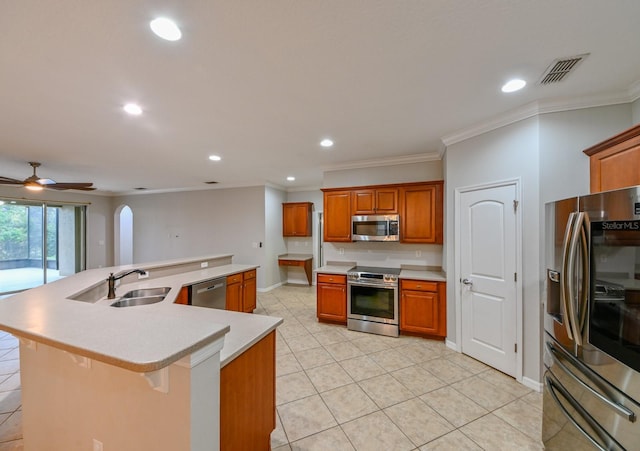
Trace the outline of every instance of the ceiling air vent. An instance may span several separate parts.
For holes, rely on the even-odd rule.
[[[545,85],[562,81],[565,77],[581,63],[590,53],[586,53],[580,55],[558,59],[552,62],[542,76],[539,83]]]

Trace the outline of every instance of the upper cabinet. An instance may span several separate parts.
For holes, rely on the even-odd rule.
[[[308,237],[312,235],[312,222],[311,218],[313,203],[309,202],[299,202],[295,203],[283,203],[283,237]]]
[[[351,190],[324,190],[324,209],[323,213],[324,221],[324,230],[323,239],[327,242],[347,242],[351,241]]]
[[[590,157],[590,189],[592,193],[617,189],[631,186],[640,185],[640,139],[640,124],[631,128],[607,140],[593,146],[583,151]]]
[[[377,215],[398,214],[398,188],[380,188],[378,189],[359,189],[352,191],[352,215]]]
[[[401,242],[410,243],[443,244],[443,181],[420,184],[413,184],[400,188],[400,202],[401,206],[400,215]]]
[[[415,183],[331,189],[323,189],[324,197],[324,242],[351,242],[351,215],[372,215],[399,214],[400,220],[400,242],[407,243],[442,244],[443,240],[443,181]]]

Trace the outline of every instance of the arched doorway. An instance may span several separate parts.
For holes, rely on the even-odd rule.
[[[133,213],[131,209],[128,205],[122,205],[116,209],[114,220],[114,260],[115,265],[125,265],[133,263]]]

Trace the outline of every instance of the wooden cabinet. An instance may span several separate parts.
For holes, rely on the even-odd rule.
[[[584,153],[590,157],[590,192],[594,193],[622,188],[631,186],[640,185],[640,124],[639,124],[609,139],[584,150]]]
[[[347,288],[345,275],[325,274],[318,273],[317,276],[317,318],[321,320],[346,324],[347,320]]]
[[[186,287],[182,287],[174,303],[179,304],[187,305],[189,300],[189,286],[184,286]]]
[[[308,237],[312,235],[312,211],[313,203],[309,202],[298,202],[294,203],[283,203],[283,237]]]
[[[250,313],[256,308],[257,291],[256,278],[256,269],[227,276],[226,281],[227,285],[226,290],[226,310],[236,311]]]
[[[443,244],[443,181],[407,185],[400,188],[400,227],[401,231],[400,240],[404,243]]]
[[[323,240],[326,242],[351,242],[351,190],[324,190],[324,227]]]
[[[428,336],[442,338],[446,337],[446,283],[417,280],[401,279],[400,284],[400,330],[406,332]]]
[[[380,188],[378,189],[361,189],[352,191],[352,215],[377,215],[398,214],[398,188]]]
[[[220,451],[243,450],[270,450],[270,436],[276,425],[275,356],[275,331],[273,331],[220,370]]]

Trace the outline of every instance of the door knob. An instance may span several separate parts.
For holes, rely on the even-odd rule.
[[[462,283],[468,286],[472,286],[473,285],[473,281],[470,279],[466,278],[461,280]]]

